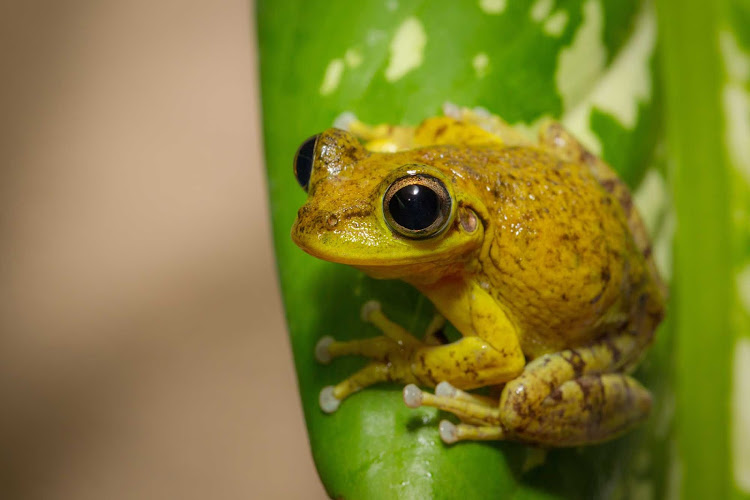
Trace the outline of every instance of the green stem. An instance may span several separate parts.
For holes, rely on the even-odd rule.
[[[661,36],[661,56],[665,86],[667,137],[673,172],[673,189],[678,225],[675,241],[675,273],[672,314],[676,325],[677,438],[681,471],[681,493],[684,498],[727,498],[731,490],[728,437],[729,412],[728,404],[731,337],[729,315],[730,266],[731,248],[730,243],[728,166],[722,141],[723,123],[720,106],[722,71],[719,58],[718,35],[719,6],[712,2],[686,2],[682,0],[662,0],[658,2]]]

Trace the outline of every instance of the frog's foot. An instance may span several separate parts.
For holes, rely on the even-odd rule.
[[[447,382],[443,381],[436,386],[434,394],[421,390],[414,384],[407,385],[402,392],[405,404],[413,409],[422,406],[430,406],[455,414],[462,422],[487,426],[499,424],[498,401],[488,397],[468,393],[454,387]]]
[[[375,360],[337,385],[325,387],[320,394],[319,401],[321,408],[327,413],[335,412],[341,401],[350,395],[368,386],[383,382],[400,382],[405,383],[418,382],[411,369],[411,359],[415,351],[427,345],[413,336],[404,328],[388,319],[383,313],[380,304],[376,301],[369,301],[362,306],[361,313],[362,319],[376,326],[384,335],[366,339],[346,341],[338,341],[329,336],[320,339],[315,348],[315,357],[321,363],[326,364],[335,358],[348,355],[357,355]],[[435,319],[431,324],[437,330],[443,323]]]
[[[335,386],[328,386],[323,388],[319,396],[319,403],[322,410],[327,413],[332,413],[337,410],[342,400],[356,392],[371,385],[386,382],[417,382],[411,371],[410,366],[407,358],[396,358],[386,362],[373,362]]]
[[[322,337],[315,346],[315,359],[322,364],[328,364],[335,358],[350,355],[357,355],[384,362],[400,357],[408,357],[409,352],[427,344],[410,334],[406,329],[388,319],[383,313],[379,302],[372,300],[365,303],[361,310],[362,320],[370,323],[377,327],[385,335],[377,337],[347,341],[338,341],[330,336]],[[432,329],[428,328],[426,336],[437,335],[437,331],[441,328],[445,320],[440,321],[436,319],[431,324]]]
[[[454,387],[447,382],[442,382],[436,386],[434,394],[419,389],[416,385],[410,384],[405,387],[403,393],[405,404],[410,407],[431,406],[458,416],[462,423],[456,424],[448,420],[442,420],[439,425],[440,438],[447,444],[451,444],[461,440],[497,440],[504,439],[506,435],[504,430],[500,424],[500,414],[496,400],[462,391]]]
[[[506,436],[502,427],[498,426],[478,426],[460,423],[456,424],[448,420],[442,420],[439,425],[439,430],[440,436],[444,443],[451,444],[464,440],[503,440]]]

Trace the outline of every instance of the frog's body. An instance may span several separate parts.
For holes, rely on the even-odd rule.
[[[651,395],[625,372],[635,366],[662,317],[665,291],[651,258],[648,240],[627,188],[605,164],[585,150],[555,122],[542,128],[539,143],[531,144],[498,119],[463,111],[460,116],[431,118],[414,128],[380,126],[371,128],[354,121],[351,133],[333,128],[317,137],[310,160],[309,197],[292,231],[295,242],[314,256],[355,266],[375,278],[400,278],[423,292],[464,337],[450,344],[436,343],[434,333],[442,325],[438,317],[422,342],[389,320],[370,303],[362,314],[383,331],[384,337],[346,342],[323,339],[316,350],[320,361],[351,353],[374,359],[366,368],[334,387],[323,389],[320,405],[332,412],[347,395],[370,384],[387,380],[437,387],[435,396],[408,385],[403,396],[409,406],[432,405],[457,414],[463,424],[441,423],[441,434],[446,443],[461,439],[516,439],[554,447],[603,441],[619,434],[648,416]],[[415,231],[400,226],[389,200],[412,182],[439,194],[441,211],[431,229]],[[499,401],[461,391],[506,383]],[[355,136],[367,142],[362,147]]]

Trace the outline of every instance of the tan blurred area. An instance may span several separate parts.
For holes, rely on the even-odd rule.
[[[260,139],[253,10],[246,0],[52,1],[6,0],[0,4],[0,396],[0,499],[324,498],[307,446],[272,258]]]

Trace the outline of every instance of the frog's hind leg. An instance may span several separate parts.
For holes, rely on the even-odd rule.
[[[517,395],[508,393],[501,401],[504,426],[512,438],[549,446],[573,446],[603,442],[618,436],[645,420],[650,412],[651,404],[651,394],[633,378],[619,373],[587,375],[565,382],[543,398],[537,405],[524,409],[519,408]]]
[[[456,414],[463,422],[457,426],[450,423],[441,424],[441,437],[448,443],[462,440],[489,439],[503,439],[516,440],[553,447],[570,446],[600,442],[613,438],[641,422],[649,414],[651,399],[649,392],[633,379],[620,372],[636,357],[643,339],[632,331],[624,331],[587,346],[545,355],[529,363],[521,374],[504,386],[499,402],[492,403],[482,397],[443,387],[433,395],[410,386],[404,390],[404,399],[409,406],[431,406]]]
[[[507,383],[500,398],[499,409],[503,426],[511,438],[549,446],[571,446],[601,442],[615,437],[640,423],[648,416],[651,405],[651,395],[637,381],[620,372],[638,356],[644,338],[634,332],[625,331],[608,337],[587,347],[571,349],[543,356],[529,363],[521,376]]]

